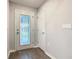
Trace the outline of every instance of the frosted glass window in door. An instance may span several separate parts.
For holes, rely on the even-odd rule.
[[[20,45],[26,45],[30,44],[30,16],[25,15],[21,15],[20,20]]]

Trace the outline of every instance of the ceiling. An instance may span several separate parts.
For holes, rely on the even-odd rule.
[[[9,0],[12,2],[23,5],[35,8],[39,8],[46,0]]]

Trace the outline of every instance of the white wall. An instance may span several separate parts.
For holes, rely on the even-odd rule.
[[[9,44],[9,1],[7,0],[8,6],[7,4],[7,8],[8,12],[7,10],[8,16],[7,14],[8,19],[7,20],[7,56],[9,56],[10,45]]]
[[[71,28],[66,28],[68,29],[62,28],[63,24],[71,24],[72,22],[72,18],[71,20],[72,16],[71,13],[72,15],[72,9],[71,11],[72,7],[71,9],[72,6],[71,5],[72,1],[70,0],[47,0],[47,1],[43,6],[42,4],[42,8],[41,6],[38,13],[38,30],[39,28],[38,35],[39,45],[41,48],[42,45],[46,45],[42,48],[45,48],[45,52],[46,50],[50,55],[54,56],[58,59],[72,59],[72,32]],[[42,37],[42,31],[45,31],[45,38]],[[43,43],[41,43],[41,41],[45,42]],[[42,40],[43,38],[44,40]]]
[[[15,8],[17,8],[17,9],[26,10],[26,11],[30,11],[34,13],[35,16],[37,14],[37,9],[31,8],[26,6],[19,5],[11,2],[11,1],[9,5],[9,21],[8,21],[8,27],[10,28],[8,30],[9,35],[8,36],[9,36],[9,45],[11,45],[9,46],[10,47],[10,50],[14,50],[15,49]],[[36,20],[36,18],[32,21],[32,26],[31,27],[33,28],[31,29],[32,35],[31,36],[32,36],[32,43],[37,44],[35,43],[36,42],[36,39],[34,39],[36,34],[35,33],[37,33],[35,32],[36,28],[34,28],[35,26],[34,26],[34,22]],[[35,42],[34,41],[35,41]]]

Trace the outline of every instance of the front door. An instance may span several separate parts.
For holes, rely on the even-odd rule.
[[[20,15],[20,40],[19,40],[20,42],[19,42],[19,45],[25,46],[24,45],[30,45],[30,16],[27,15]],[[18,34],[18,31],[17,31],[17,34]],[[17,29],[18,30],[18,29]]]
[[[30,23],[32,14],[27,12],[23,10],[15,9],[15,49],[18,50],[25,49],[31,47],[31,39],[30,36],[31,38],[30,32],[31,34],[30,29]]]

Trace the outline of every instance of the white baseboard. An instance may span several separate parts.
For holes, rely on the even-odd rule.
[[[9,57],[10,53],[8,51],[8,55],[7,59],[9,59]]]
[[[53,56],[47,52],[44,53],[47,55],[52,59],[56,59],[57,58]]]
[[[10,50],[8,53],[8,59],[10,54],[11,53],[17,51],[15,50]]]
[[[57,59],[55,58],[57,57],[53,56],[46,51],[40,47],[45,53],[45,54],[51,58],[52,59]]]
[[[10,50],[9,53],[15,52],[17,50]]]
[[[36,48],[40,46],[38,46],[33,46],[33,48]]]

